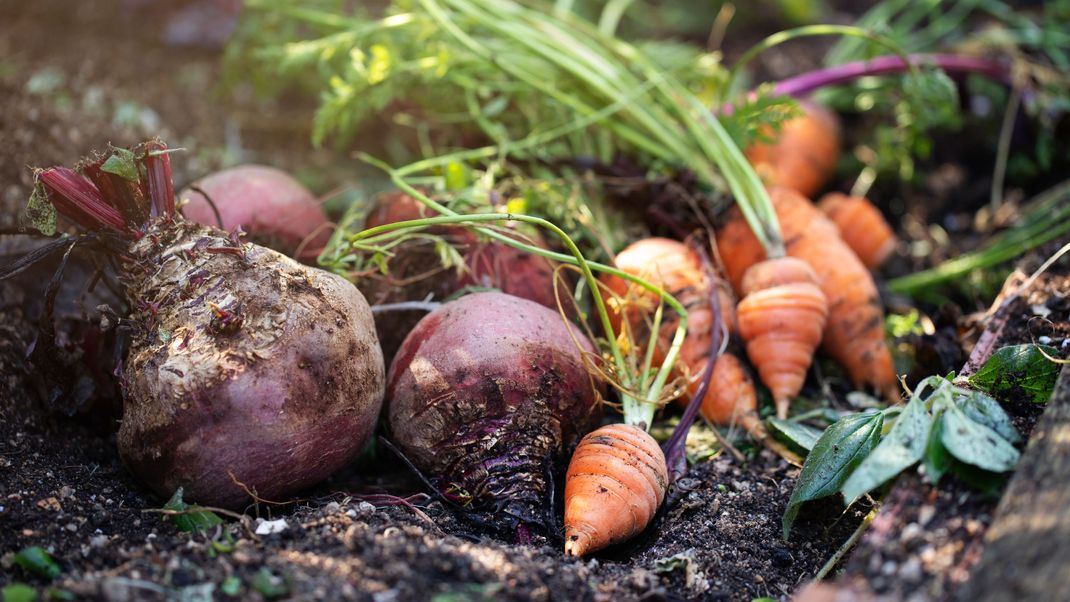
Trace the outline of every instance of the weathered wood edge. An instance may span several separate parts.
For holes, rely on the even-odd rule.
[[[1015,599],[1024,600],[1070,600],[1070,499],[1070,367],[1064,367],[1048,407],[1037,426],[995,513],[995,520],[986,533],[984,551],[969,580],[960,591],[956,600],[974,602]]]

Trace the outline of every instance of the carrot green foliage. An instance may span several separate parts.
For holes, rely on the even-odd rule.
[[[772,255],[783,254],[779,228],[765,191],[728,131],[745,132],[751,126],[724,126],[733,116],[715,117],[708,108],[725,74],[715,56],[678,43],[626,41],[566,11],[554,11],[549,2],[522,4],[509,0],[441,0],[397,1],[379,15],[351,15],[271,0],[254,0],[232,54],[255,71],[288,74],[320,91],[321,104],[315,120],[314,139],[347,142],[371,116],[390,107],[394,124],[412,124],[423,157],[441,155],[459,146],[490,141],[492,155],[466,154],[466,161],[499,158],[567,162],[582,156],[605,162],[622,153],[635,156],[652,169],[691,169],[706,188],[731,194]],[[784,116],[785,111],[763,111],[761,115],[771,123]],[[293,28],[294,20],[304,22],[304,28]]]

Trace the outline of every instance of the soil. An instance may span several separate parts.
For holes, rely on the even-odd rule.
[[[639,600],[786,598],[816,572],[856,527],[869,508],[856,506],[845,513],[836,499],[808,505],[786,543],[780,538],[780,519],[799,471],[767,453],[752,453],[744,462],[725,452],[694,464],[676,495],[647,532],[628,545],[582,561],[563,558],[558,539],[538,536],[528,545],[515,545],[466,521],[439,501],[414,498],[415,507],[381,496],[418,494],[419,484],[382,450],[370,454],[353,469],[310,492],[305,500],[280,507],[266,502],[249,509],[245,517],[197,534],[184,533],[157,511],[164,503],[139,486],[118,460],[114,437],[118,416],[112,393],[103,389],[77,407],[46,403],[25,358],[37,334],[31,300],[39,299],[56,263],[35,265],[21,282],[4,284],[0,302],[0,588],[18,582],[83,598],[114,600],[199,600],[213,597],[448,601],[498,599]],[[308,151],[307,106],[265,104],[241,88],[221,98],[213,93],[220,76],[219,50],[178,48],[161,44],[162,17],[150,11],[156,3],[113,0],[74,4],[51,0],[31,3],[0,2],[0,166],[0,228],[14,228],[33,182],[27,165],[69,164],[108,141],[124,146],[156,134],[190,151],[176,162],[178,187],[205,172],[243,160],[279,165],[299,174],[318,192],[325,192],[325,182],[353,184],[352,168],[332,154]],[[42,546],[57,562],[62,574],[52,582],[16,565],[15,554],[29,546]],[[58,358],[57,370],[84,370],[81,356]],[[68,269],[83,285],[93,266],[75,264]],[[72,322],[87,313],[63,301]],[[1019,418],[1027,428],[1033,406],[1025,405]],[[1054,311],[1067,312],[1065,297]],[[257,535],[282,524],[281,532]],[[79,288],[71,283],[59,297]]]

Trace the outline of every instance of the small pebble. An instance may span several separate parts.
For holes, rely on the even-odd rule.
[[[1044,345],[1050,345],[1052,341],[1051,337],[1042,335],[1037,338],[1038,343]]]
[[[268,535],[283,532],[288,528],[288,524],[285,519],[280,519],[272,521],[267,521],[262,519],[258,519],[258,523],[255,530],[255,535]]]

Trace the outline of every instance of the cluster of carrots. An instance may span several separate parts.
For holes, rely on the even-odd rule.
[[[870,270],[879,267],[895,249],[897,239],[879,211],[867,199],[830,192],[816,205],[809,199],[828,184],[841,152],[837,116],[817,105],[805,102],[803,115],[785,124],[776,142],[747,148],[747,156],[766,184],[782,230],[786,256],[770,258],[737,207],[729,212],[716,231],[714,244],[720,259],[719,275],[704,267],[701,254],[682,241],[651,237],[633,243],[616,256],[615,267],[659,286],[677,298],[688,311],[687,337],[677,363],[679,376],[687,380],[687,396],[696,396],[702,372],[714,361],[712,380],[701,401],[701,414],[714,425],[739,425],[757,440],[785,456],[789,453],[769,437],[758,414],[756,388],[737,348],[741,346],[762,383],[771,391],[778,417],[786,418],[791,400],[799,394],[818,346],[843,366],[856,387],[873,387],[891,402],[899,401],[899,386],[885,334],[882,304]],[[591,433],[580,442],[566,476],[565,509],[566,553],[579,556],[638,535],[653,517],[666,492],[665,456],[652,437],[640,428],[614,424]],[[652,333],[652,319],[660,299],[617,276],[602,277],[615,334],[641,344],[655,340],[655,364],[662,362],[676,323],[669,317]],[[718,355],[709,353],[712,324],[724,325],[734,343]],[[720,320],[714,320],[709,298],[712,286],[720,297]]]

